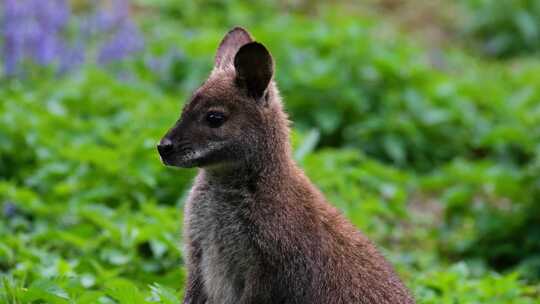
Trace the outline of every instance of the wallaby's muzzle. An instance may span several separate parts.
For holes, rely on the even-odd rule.
[[[193,153],[192,145],[193,143],[187,140],[180,134],[180,130],[185,129],[185,124],[180,127],[180,122],[177,122],[163,137],[158,144],[157,149],[164,164],[168,166],[183,167],[193,167],[192,160],[192,151]]]
[[[175,148],[173,142],[167,137],[163,137],[157,146],[157,149],[161,158],[162,162],[166,165],[174,165],[175,153]]]
[[[204,162],[204,158],[211,152],[211,149],[194,149],[193,143],[185,141],[178,141],[170,138],[171,135],[168,134],[162,138],[157,147],[159,154],[164,165],[185,168],[191,168],[199,165]]]
[[[160,155],[162,158],[167,156],[171,154],[174,150],[174,147],[172,141],[166,137],[162,139],[157,146],[158,151]]]

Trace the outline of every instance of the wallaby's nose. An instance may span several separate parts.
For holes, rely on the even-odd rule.
[[[173,144],[171,140],[169,138],[165,137],[166,138],[163,138],[157,146],[158,152],[163,156],[168,154],[172,152],[173,150]]]

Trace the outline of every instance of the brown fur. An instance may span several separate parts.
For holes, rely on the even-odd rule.
[[[371,242],[352,225],[337,209],[332,206],[308,179],[292,159],[289,141],[289,124],[273,79],[273,61],[264,47],[254,42],[246,31],[236,27],[226,35],[218,50],[215,67],[209,78],[195,93],[184,109],[181,118],[163,139],[158,148],[165,164],[183,167],[198,166],[200,170],[185,207],[185,242],[189,275],[185,291],[184,303],[194,304],[271,303],[296,304],[318,303],[325,304],[372,303],[414,303],[413,299],[387,262]],[[208,112],[222,113],[227,120],[217,128],[208,126]]]

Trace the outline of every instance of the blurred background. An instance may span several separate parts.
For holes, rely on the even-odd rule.
[[[381,247],[421,303],[540,303],[540,37],[540,0],[439,0],[295,1],[73,0],[0,0],[0,303],[180,303],[185,277],[181,247],[182,205],[195,171],[165,168],[160,161],[154,145],[178,117],[184,100],[209,75],[218,43],[231,26],[242,25],[271,50],[277,63],[277,80],[294,127],[295,158],[328,198]]]

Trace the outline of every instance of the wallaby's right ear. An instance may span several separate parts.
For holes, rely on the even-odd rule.
[[[273,76],[274,71],[273,60],[271,55],[267,49],[261,44],[257,42],[251,42],[241,47],[236,55],[234,59],[234,64],[236,72],[236,79],[238,83],[244,87],[249,95],[257,99],[261,98],[265,93],[268,86]]]
[[[240,27],[233,27],[225,36],[221,42],[218,48],[215,58],[215,67],[218,68],[233,64],[234,58],[239,49],[244,45],[253,41],[249,33],[244,29]]]

